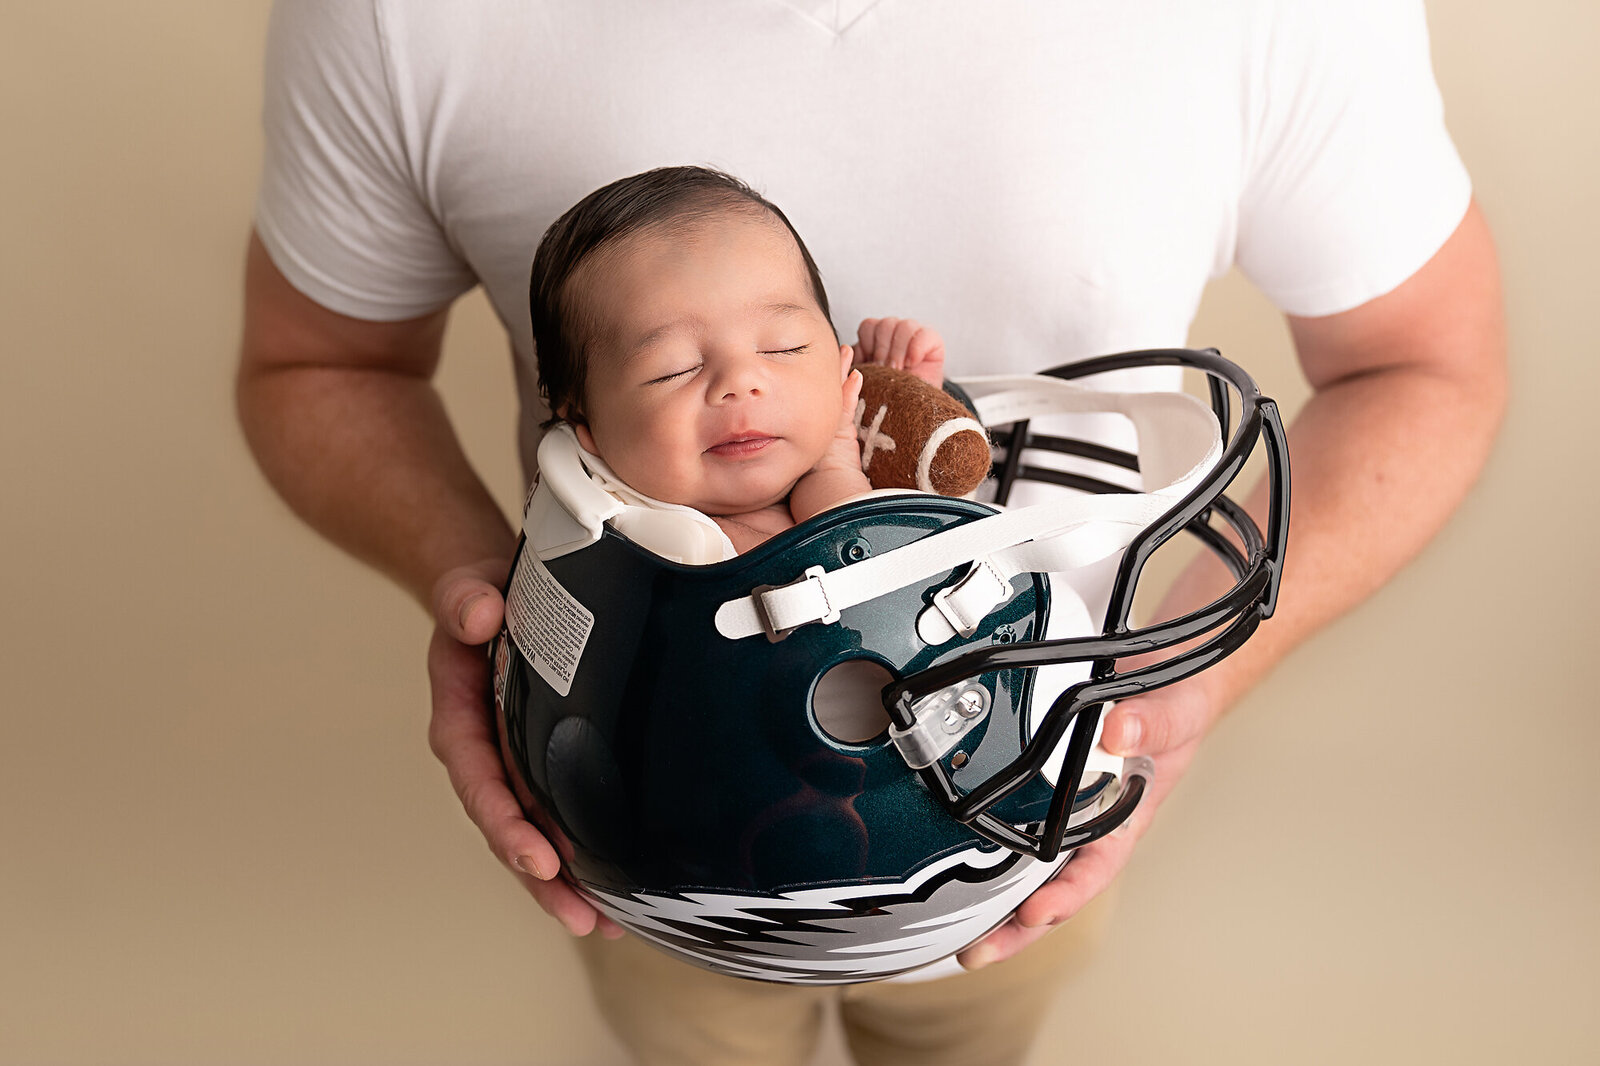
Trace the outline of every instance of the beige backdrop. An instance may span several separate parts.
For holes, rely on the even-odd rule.
[[[621,1058],[587,1002],[569,945],[490,859],[425,746],[425,617],[411,602],[298,526],[255,473],[230,412],[241,264],[259,152],[257,79],[267,0],[7,5],[0,19],[3,358],[0,370],[0,1062],[8,1064],[617,1063]],[[1501,443],[1478,490],[1436,544],[1383,593],[1294,656],[1221,727],[1126,873],[1118,928],[1099,965],[1064,996],[1036,1063],[1592,1062],[1600,1045],[1599,701],[1586,672],[1600,664],[1595,531],[1597,210],[1597,8],[1588,0],[1431,2],[1436,61],[1452,126],[1501,243],[1510,314],[1515,397]],[[507,505],[518,497],[506,345],[476,298],[455,316],[442,385],[471,453]],[[1304,395],[1282,330],[1268,306],[1231,278],[1208,298],[1192,338],[1241,356],[1291,409]],[[817,1062],[842,1062],[835,1035]]]

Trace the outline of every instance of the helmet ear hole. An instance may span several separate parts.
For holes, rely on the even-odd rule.
[[[812,714],[822,734],[839,743],[857,745],[868,743],[885,735],[890,725],[889,716],[881,701],[881,690],[895,680],[894,675],[876,660],[858,658],[843,661],[830,668],[818,679],[812,693]]]

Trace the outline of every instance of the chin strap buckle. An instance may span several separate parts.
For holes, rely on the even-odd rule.
[[[831,603],[824,580],[828,573],[820,565],[807,568],[799,579],[784,586],[756,586],[750,594],[763,630],[769,642],[775,643],[784,639],[796,628],[814,622],[829,624],[839,620],[841,614]]]
[[[1008,576],[988,558],[973,561],[972,569],[959,582],[936,593],[929,608],[922,611],[917,620],[916,626],[919,637],[930,646],[942,644],[959,635],[964,638],[973,637],[984,618],[1011,597],[1013,590]]]

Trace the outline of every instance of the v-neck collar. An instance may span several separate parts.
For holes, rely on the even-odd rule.
[[[844,34],[869,11],[879,4],[882,0],[776,0],[837,36]]]

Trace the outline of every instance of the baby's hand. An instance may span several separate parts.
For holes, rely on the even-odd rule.
[[[841,346],[842,371],[846,371],[841,390],[841,411],[835,434],[824,453],[811,470],[796,482],[789,499],[790,515],[794,523],[803,522],[815,515],[869,491],[871,486],[862,468],[860,447],[855,427],[855,413],[862,384],[862,374],[856,370],[849,370],[850,346]]]
[[[880,364],[908,371],[937,387],[942,388],[944,379],[943,369],[945,354],[942,338],[938,332],[913,320],[888,317],[879,319],[864,319],[858,328],[858,339],[856,347],[856,362]]]
[[[842,384],[842,403],[839,421],[833,438],[828,448],[814,470],[838,470],[861,471],[861,450],[855,423],[856,411],[863,380],[861,372],[850,369]]]

